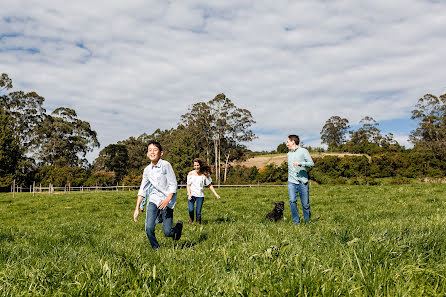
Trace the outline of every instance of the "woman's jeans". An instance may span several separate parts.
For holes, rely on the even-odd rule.
[[[150,243],[153,249],[157,249],[159,246],[158,242],[155,236],[155,225],[159,222],[156,218],[160,215],[162,216],[163,228],[164,235],[167,237],[173,237],[176,232],[175,228],[172,228],[173,220],[173,209],[167,207],[161,211],[154,203],[150,202],[147,205],[147,209],[145,225],[145,230]]]
[[[195,202],[197,203],[196,210],[196,218],[197,220],[201,220],[201,211],[204,200],[204,197],[198,197],[192,196],[190,201],[188,198],[187,203],[188,201],[188,206],[189,214],[191,221],[194,221],[194,206]]]
[[[299,194],[302,206],[304,221],[310,221],[311,213],[309,199],[309,183],[303,183],[295,184],[297,183],[288,182],[288,187],[289,201],[293,222],[295,224],[300,224],[300,219],[297,204],[297,194]]]

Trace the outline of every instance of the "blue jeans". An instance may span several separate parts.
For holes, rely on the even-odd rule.
[[[196,208],[196,218],[197,220],[201,220],[201,211],[204,200],[204,197],[198,197],[192,196],[190,201],[188,198],[187,203],[188,201],[188,206],[189,214],[191,221],[194,221],[194,207],[195,201],[197,205]]]
[[[300,223],[300,219],[297,204],[297,194],[299,193],[300,198],[302,206],[303,214],[305,221],[310,221],[311,213],[309,199],[309,183],[303,184],[304,183],[295,184],[297,183],[288,182],[288,186],[289,202],[293,221],[294,225]]]
[[[173,220],[173,209],[167,207],[163,210],[158,209],[155,203],[149,202],[147,205],[147,209],[145,225],[145,230],[150,243],[153,249],[157,249],[159,246],[158,242],[156,238],[155,233],[156,220],[159,214],[161,214],[163,221],[163,232],[166,237],[173,237],[177,231],[175,228],[172,228]]]

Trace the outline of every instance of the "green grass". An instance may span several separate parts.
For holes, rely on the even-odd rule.
[[[286,188],[217,188],[223,199],[217,201],[208,190],[203,208],[203,225],[185,225],[183,237],[177,242],[163,236],[161,226],[157,226],[157,236],[162,247],[155,252],[151,250],[144,229],[143,216],[138,223],[131,222],[136,200],[136,192],[110,192],[63,194],[41,194],[34,197],[28,193],[17,193],[14,201],[11,194],[0,194],[0,296],[321,296],[347,295],[358,296],[446,296],[446,184],[411,184],[406,185],[358,186],[310,186],[312,222],[294,227],[291,222]],[[286,201],[285,221],[276,223],[264,221],[264,217],[272,208],[271,201]],[[187,207],[184,189],[180,191],[173,219],[187,221]]]

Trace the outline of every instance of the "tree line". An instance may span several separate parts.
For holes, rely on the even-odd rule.
[[[231,165],[232,161],[247,158],[255,153],[248,150],[244,144],[256,138],[251,128],[255,122],[250,111],[236,106],[225,94],[218,94],[212,100],[194,103],[180,118],[177,127],[165,130],[157,129],[150,134],[144,133],[136,137],[130,137],[104,147],[91,165],[87,160],[86,154],[99,146],[97,135],[89,123],[78,118],[75,110],[67,107],[59,107],[49,114],[44,107],[44,98],[35,92],[14,91],[12,81],[7,74],[0,75],[0,188],[8,189],[14,179],[19,184],[28,185],[35,181],[44,185],[100,186],[122,184],[136,184],[140,182],[142,169],[147,165],[146,149],[149,139],[159,140],[163,145],[165,157],[173,166],[180,183],[184,183],[194,158],[202,158],[214,167],[214,183],[274,183],[287,181],[287,164],[267,166],[263,168],[245,168]],[[410,140],[415,146],[411,149],[407,149],[396,141],[391,133],[383,134],[379,128],[379,124],[370,116],[363,117],[357,130],[351,129],[348,119],[337,116],[330,117],[321,129],[321,141],[328,149],[306,147],[312,152],[342,152],[366,154],[370,157],[346,157],[342,158],[329,156],[314,159],[316,166],[310,173],[310,178],[321,183],[346,183],[362,178],[398,177],[407,178],[426,176],[438,177],[446,174],[446,94],[439,97],[428,94],[419,99],[410,117],[417,122],[417,127],[410,135]],[[280,143],[274,153],[284,153],[288,151],[285,143]]]

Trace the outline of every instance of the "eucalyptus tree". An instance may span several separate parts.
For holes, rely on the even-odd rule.
[[[19,143],[24,152],[29,153],[38,145],[39,140],[37,130],[42,123],[45,117],[45,110],[43,107],[44,98],[35,92],[13,91],[8,93],[7,91],[13,88],[12,80],[8,76],[7,74],[3,73],[0,79],[0,105],[11,118],[12,129],[19,140]]]
[[[92,151],[95,147],[99,147],[96,131],[92,130],[88,122],[78,119],[75,110],[64,107],[59,107],[52,112],[51,115],[46,115],[38,130],[39,143],[37,155],[42,164],[49,165],[53,165],[57,167],[66,166],[87,166],[88,162],[85,157],[87,152]]]
[[[320,133],[322,142],[323,143],[328,145],[328,149],[331,150],[335,149],[342,145],[346,140],[345,136],[348,129],[350,128],[348,119],[337,116],[332,116],[327,120]]]
[[[10,116],[4,111],[3,107],[0,107],[0,174],[0,187],[9,186],[12,182],[16,173],[20,161],[23,157],[22,151],[18,140],[15,136],[12,124],[12,120]]]
[[[218,94],[215,98],[207,102],[199,102],[190,107],[187,113],[182,116],[183,123],[191,132],[195,139],[195,143],[199,152],[206,155],[208,162],[213,153],[217,182],[220,183],[220,176],[222,165],[221,156],[225,158],[224,166],[226,174],[232,152],[236,147],[242,147],[244,142],[252,141],[256,136],[250,128],[255,122],[250,111],[246,109],[239,108],[224,94]]]
[[[418,127],[411,132],[409,140],[414,144],[417,149],[433,152],[436,156],[446,159],[446,93],[438,97],[431,94],[427,94],[418,100],[415,108],[412,112],[411,119],[418,121]]]

